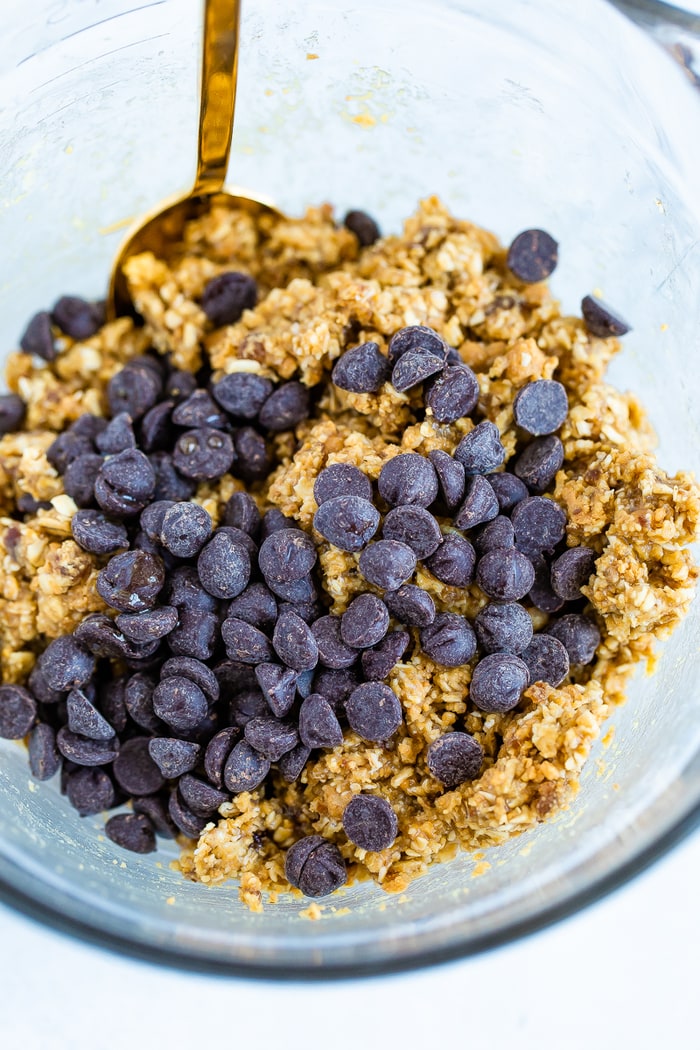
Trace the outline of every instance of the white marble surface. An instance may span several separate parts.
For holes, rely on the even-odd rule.
[[[549,930],[489,954],[457,964],[398,977],[323,985],[286,985],[202,977],[168,971],[107,954],[47,931],[0,907],[0,1045],[15,1050],[139,1050],[146,1047],[191,1048],[197,1045],[266,1049],[277,1043],[288,1050],[327,1045],[339,1050],[364,1044],[379,1047],[472,1048],[476,1050],[540,1050],[549,1046],[564,1050],[614,1050],[628,1045],[641,1050],[694,1045],[692,1033],[697,1031],[697,975],[700,970],[700,833],[646,873],[604,901]]]

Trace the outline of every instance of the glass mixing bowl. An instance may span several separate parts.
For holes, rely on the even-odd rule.
[[[657,44],[603,0],[535,0],[489,4],[479,0],[334,0],[258,1],[244,10],[238,108],[230,180],[268,194],[291,214],[321,200],[368,209],[391,232],[425,194],[439,193],[455,212],[492,228],[506,241],[526,226],[544,226],[561,241],[560,264],[552,283],[567,310],[576,311],[582,295],[597,287],[635,325],[611,371],[612,381],[641,395],[659,432],[661,462],[669,469],[700,466],[697,356],[700,328],[700,137],[686,130],[700,126],[700,93]],[[0,743],[0,885],[3,899],[71,933],[163,963],[229,973],[322,977],[392,970],[466,954],[508,940],[578,908],[639,870],[698,821],[700,802],[700,603],[668,643],[654,677],[636,676],[627,705],[613,713],[614,742],[593,752],[575,802],[561,817],[482,857],[491,866],[475,879],[475,858],[466,854],[433,869],[398,897],[364,883],[333,898],[319,923],[299,918],[306,903],[291,898],[254,915],[239,904],[235,885],[212,888],[186,883],[168,865],[168,847],[147,858],[121,852],[101,835],[102,818],[79,819],[54,784],[32,783],[21,745]],[[81,0],[5,0],[0,55],[1,208],[3,237],[0,283],[2,346],[13,347],[27,317],[65,292],[102,295],[112,257],[128,220],[189,183],[194,163],[199,6],[190,0]]]

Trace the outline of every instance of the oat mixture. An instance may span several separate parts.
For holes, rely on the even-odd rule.
[[[77,508],[45,453],[58,434],[87,413],[106,413],[105,385],[128,361],[154,348],[179,369],[195,371],[208,362],[215,381],[239,371],[316,388],[311,416],[274,439],[278,465],[268,479],[247,484],[230,476],[200,484],[194,498],[218,524],[231,493],[248,487],[262,510],[275,507],[310,533],[317,506],[313,490],[320,471],[332,464],[352,464],[376,481],[384,464],[400,453],[454,449],[476,424],[468,417],[443,425],[423,410],[418,387],[400,393],[388,382],[376,393],[349,393],[329,382],[330,367],[346,349],[373,340],[384,354],[391,336],[407,325],[433,328],[478,376],[480,417],[495,424],[509,460],[519,440],[512,407],[518,391],[533,380],[556,379],[566,387],[570,412],[560,432],[565,460],[548,492],[567,514],[566,543],[594,549],[598,559],[582,594],[602,636],[593,663],[576,668],[558,688],[535,681],[513,711],[485,713],[469,701],[472,666],[442,667],[415,646],[385,679],[402,704],[403,722],[387,744],[369,743],[350,730],[336,747],[314,752],[294,784],[272,772],[271,783],[226,801],[194,842],[184,840],[180,866],[185,877],[209,884],[238,879],[242,900],[259,910],[266,894],[288,890],[285,851],[302,836],[319,835],[337,845],[351,880],[371,877],[389,892],[401,891],[433,862],[502,842],[564,808],[577,790],[581,769],[611,707],[621,701],[635,665],[653,660],[655,641],[671,633],[688,608],[698,574],[687,546],[697,538],[700,494],[690,474],[667,475],[655,462],[653,433],[638,400],[605,384],[606,365],[620,349],[619,339],[595,337],[579,317],[563,317],[545,282],[525,283],[506,265],[506,251],[491,233],[451,215],[437,198],[428,198],[400,233],[361,247],[354,232],[334,221],[330,207],[311,208],[302,219],[253,218],[246,213],[216,209],[189,225],[179,253],[166,261],[145,253],[128,262],[129,287],[143,326],[121,317],[82,341],[54,332],[58,354],[48,363],[23,352],[9,356],[8,385],[27,404],[23,428],[0,437],[0,639],[2,683],[24,684],[47,642],[74,630],[89,613],[107,611],[95,585],[106,559],[82,549],[72,537],[71,520]],[[396,814],[399,829],[391,846],[374,852],[356,847],[343,830],[342,815],[354,795],[381,794]],[[485,754],[478,777],[447,791],[425,764],[428,747],[448,730],[470,733]],[[316,535],[321,583],[329,613],[342,614],[356,594],[378,592],[358,571],[358,554],[341,550]],[[235,324],[214,327],[200,303],[208,281],[233,269],[257,281],[258,301]],[[456,612],[472,621],[487,600],[477,583],[457,588],[441,582],[421,563],[413,581],[432,597],[438,612]],[[527,605],[536,631],[547,624],[548,613]]]

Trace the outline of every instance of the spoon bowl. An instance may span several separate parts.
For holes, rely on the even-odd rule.
[[[202,216],[215,205],[238,210],[244,209],[257,216],[265,212],[282,217],[269,199],[236,187],[226,191],[223,186],[228,167],[234,119],[237,76],[240,12],[241,0],[204,0],[204,10],[196,180],[188,194],[167,198],[134,225],[125,238],[112,265],[106,303],[106,316],[109,321],[133,310],[123,267],[130,257],[148,250],[160,257],[169,257],[182,238],[185,226],[191,220]]]

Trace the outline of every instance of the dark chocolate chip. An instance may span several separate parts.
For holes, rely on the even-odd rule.
[[[122,612],[136,613],[145,611],[153,606],[165,582],[164,566],[161,559],[143,551],[137,550],[115,555],[98,575],[96,583],[96,588],[101,597],[112,607]]]
[[[70,463],[80,456],[94,453],[94,446],[91,437],[69,431],[65,431],[56,438],[47,449],[46,456],[49,462],[60,474],[64,474]]]
[[[229,434],[213,428],[204,427],[185,432],[178,438],[173,451],[173,463],[178,472],[185,477],[198,481],[217,479],[229,471],[234,462],[235,454],[232,439]]]
[[[387,634],[377,646],[363,651],[361,658],[362,671],[366,679],[380,681],[386,678],[395,665],[399,662],[405,653],[410,643],[410,636],[407,631],[397,630]]]
[[[38,724],[29,732],[28,747],[28,756],[30,768],[33,777],[40,781],[45,781],[53,777],[60,767],[61,757],[56,745],[56,737],[55,730],[49,725],[43,722]],[[0,706],[0,729],[2,722],[2,707]]]
[[[334,615],[325,615],[315,620],[310,626],[317,645],[319,662],[326,667],[334,669],[346,668],[352,666],[358,658],[357,649],[345,643],[341,635],[341,617]]]
[[[104,741],[111,740],[115,734],[114,728],[103,716],[82,690],[74,689],[69,692],[66,702],[69,728],[72,732],[95,740]]]
[[[266,511],[262,518],[260,539],[263,540],[277,531],[288,528],[299,528],[298,524],[292,519],[287,517],[277,508],[273,507]]]
[[[323,538],[340,549],[350,552],[360,551],[369,541],[376,532],[380,521],[380,516],[375,506],[368,500],[355,496],[339,496],[328,500],[319,507],[314,516],[313,525]]]
[[[342,616],[340,630],[342,639],[345,644],[356,649],[368,648],[378,643],[388,631],[390,617],[388,608],[377,596],[367,593],[362,593],[353,599]]]
[[[204,663],[200,660],[184,656],[176,656],[165,661],[160,669],[160,675],[161,681],[167,678],[177,676],[185,677],[197,684],[210,702],[215,703],[220,697],[220,683],[215,673]]]
[[[325,696],[336,710],[342,707],[351,693],[360,683],[360,676],[354,667],[339,670],[321,668],[317,670],[313,678],[313,691],[318,692]],[[299,680],[297,686],[297,690],[302,696]]]
[[[529,556],[535,570],[535,579],[527,597],[529,602],[537,608],[548,613],[552,613],[561,609],[565,601],[555,593],[551,586],[551,578],[550,565],[543,555],[533,554]]]
[[[284,528],[274,532],[264,540],[260,548],[258,559],[260,569],[267,583],[292,583],[307,577],[315,565],[317,558],[316,546],[310,536],[296,528]]]
[[[351,728],[362,738],[371,742],[386,742],[398,728],[402,721],[402,709],[399,699],[390,687],[377,681],[370,681],[359,685],[350,695],[345,703],[345,712]]]
[[[207,818],[199,816],[193,813],[180,797],[177,790],[172,790],[168,805],[168,813],[169,817],[180,832],[189,838],[197,839],[207,823]]]
[[[493,471],[502,464],[505,458],[505,450],[500,439],[500,432],[493,422],[484,420],[463,437],[455,449],[454,458],[463,464],[466,475],[483,475]]]
[[[370,480],[359,468],[347,463],[335,463],[320,471],[314,484],[314,498],[319,506],[328,500],[340,496],[357,496],[372,501],[372,484]]]
[[[402,393],[415,387],[441,372],[445,367],[445,361],[444,356],[439,356],[419,351],[407,350],[394,364],[391,375],[391,383],[397,392]]]
[[[477,563],[476,580],[479,586],[488,597],[498,602],[512,602],[523,598],[530,590],[534,582],[535,575],[533,566],[526,556],[514,548],[494,548],[486,553]]]
[[[407,352],[419,352],[445,358],[447,351],[447,347],[443,339],[432,329],[426,326],[418,325],[412,325],[401,328],[393,335],[388,346],[388,357],[392,364]]]
[[[82,816],[94,815],[102,812],[112,807],[116,801],[116,792],[111,777],[104,769],[84,767],[77,769],[68,776],[66,793],[70,803],[78,812]]]
[[[270,770],[270,761],[253,748],[246,740],[240,740],[233,748],[226,762],[224,769],[224,783],[226,788],[234,794],[253,791],[263,783]]]
[[[216,327],[232,324],[238,321],[246,309],[253,309],[257,301],[257,286],[255,280],[250,275],[236,271],[226,271],[209,280],[204,289],[201,300],[201,306],[209,321]]]
[[[0,686],[0,737],[7,739],[21,739],[31,730],[35,722],[37,713],[36,702],[29,692],[23,686],[6,684]]]
[[[315,898],[326,896],[345,884],[347,876],[345,863],[337,847],[331,842],[321,839],[320,843],[313,850],[305,852],[303,864],[299,867],[296,882],[289,876],[290,854],[298,847],[299,842],[288,851],[285,870],[288,880],[300,889],[304,895]]]
[[[561,440],[555,435],[533,439],[518,456],[514,462],[513,469],[516,475],[521,478],[533,493],[542,493],[550,484],[563,464],[564,456],[564,450]]]
[[[106,822],[105,831],[108,838],[120,847],[135,853],[144,854],[152,852],[156,849],[155,832],[152,823],[146,815],[141,813],[132,813],[130,814],[120,814],[112,817]]]
[[[229,617],[222,625],[221,632],[228,656],[233,660],[255,665],[259,663],[273,661],[274,653],[271,642],[260,630],[240,619]]]
[[[140,450],[128,449],[123,452],[108,458],[103,464],[95,480],[94,491],[97,502],[106,514],[119,518],[132,516],[140,513],[155,494],[156,478],[154,470],[149,460]]]
[[[523,692],[530,683],[529,671],[526,663],[515,654],[498,652],[488,655],[482,658],[473,671],[469,689],[470,698],[476,707],[485,712],[504,712],[512,710],[519,702]]]
[[[253,428],[246,426],[234,431],[233,436],[234,449],[236,458],[232,469],[237,476],[246,481],[251,482],[262,480],[267,477],[272,467],[272,461],[264,437]]]
[[[278,613],[277,601],[269,589],[263,583],[252,583],[237,597],[232,600],[228,607],[228,616],[240,619],[264,631],[272,627],[276,621]]]
[[[405,543],[412,549],[419,560],[426,559],[437,550],[443,538],[438,522],[425,508],[410,505],[393,508],[385,517],[382,532],[383,538]]]
[[[511,515],[517,549],[529,556],[539,554],[544,551],[551,552],[564,537],[566,528],[566,516],[564,510],[552,500],[541,496],[527,497],[516,505]]]
[[[582,614],[573,614],[568,614],[549,624],[545,630],[547,634],[559,640],[566,647],[571,664],[587,664],[592,661],[601,639],[600,632],[596,624],[588,617]]]
[[[451,667],[461,666],[469,662],[476,652],[476,636],[470,623],[462,616],[452,613],[437,613],[433,623],[420,630],[420,641],[422,649],[432,660],[441,665]]]
[[[528,383],[519,390],[513,402],[513,413],[516,424],[532,436],[540,436],[552,434],[562,426],[568,416],[568,400],[565,387],[559,381],[542,379]]]
[[[244,591],[249,581],[251,573],[251,561],[247,550],[236,542],[235,538],[225,530],[218,530],[200,553],[197,562],[197,569],[200,581],[208,592],[218,598],[234,598]]]
[[[398,833],[398,818],[387,800],[378,795],[359,794],[354,796],[345,808],[342,817],[343,827],[347,836],[355,845],[364,850],[374,852],[385,850],[393,844]]]
[[[277,763],[278,769],[283,779],[288,783],[292,783],[298,780],[311,754],[311,749],[300,743],[295,748],[283,755]]]
[[[96,334],[104,320],[104,312],[101,304],[89,302],[81,298],[73,296],[63,296],[55,304],[51,313],[53,323],[71,338],[80,341],[87,339]]]
[[[298,674],[291,668],[271,663],[259,663],[255,668],[255,676],[270,709],[277,718],[283,718],[290,710],[294,704]]]
[[[382,468],[378,480],[378,492],[390,506],[413,505],[428,507],[438,496],[438,478],[434,467],[429,459],[415,453],[404,453],[396,456],[386,462]]]
[[[272,642],[277,655],[283,663],[297,671],[301,671],[314,668],[318,661],[318,647],[311,628],[295,612],[287,611],[280,614],[274,629]]]
[[[440,546],[424,563],[431,573],[440,581],[450,586],[465,587],[473,581],[476,558],[474,548],[468,540],[457,533],[446,533]]]
[[[212,528],[212,519],[204,508],[194,503],[184,502],[174,504],[166,510],[161,524],[160,543],[176,557],[185,559],[194,557],[211,536]]]
[[[380,237],[380,230],[375,220],[365,212],[357,209],[352,209],[346,213],[344,220],[345,227],[355,234],[361,247],[366,247],[375,243]]]
[[[385,590],[395,590],[412,577],[418,561],[414,552],[407,544],[398,541],[382,539],[371,544],[360,553],[359,567],[362,574],[367,581]]]
[[[134,420],[139,419],[160,400],[162,389],[162,379],[154,369],[135,359],[126,364],[123,369],[111,378],[107,386],[107,395],[111,416],[114,417],[125,411]]]
[[[194,566],[180,566],[169,575],[166,591],[169,603],[182,611],[183,608],[197,609],[210,612],[215,612],[219,606],[216,598],[208,593],[202,586]]]
[[[57,746],[63,757],[80,766],[100,766],[109,764],[116,758],[119,750],[119,742],[116,736],[109,741],[98,741],[76,735],[65,726],[58,731],[57,738]]]
[[[95,658],[80,643],[73,635],[65,635],[51,641],[39,658],[41,672],[46,682],[51,689],[62,692],[85,685],[93,675],[95,667]]]
[[[24,401],[16,394],[6,394],[0,395],[0,434],[5,434],[20,429],[26,413],[26,406]]]
[[[481,527],[475,540],[476,549],[481,556],[494,548],[508,548],[514,546],[514,531],[513,526],[509,518],[500,514],[495,518]]]
[[[631,330],[630,325],[618,315],[604,302],[589,295],[584,297],[581,303],[581,309],[586,328],[593,335],[602,338],[616,337],[623,336]]]
[[[491,486],[485,477],[478,474],[467,478],[465,498],[462,504],[454,516],[454,523],[457,528],[467,530],[492,520],[499,514],[498,500]]]
[[[208,712],[207,698],[198,685],[188,678],[176,675],[162,680],[156,687],[153,694],[153,707],[156,715],[176,732],[181,733],[189,732],[202,722]]]
[[[148,746],[149,755],[158,768],[163,777],[167,779],[175,779],[195,768],[198,762],[201,750],[200,746],[196,743],[175,738],[161,737],[149,739]]]
[[[240,734],[238,727],[232,726],[220,730],[207,744],[204,760],[204,771],[211,783],[218,788],[222,788],[224,767],[230,753]]]
[[[594,550],[586,547],[574,547],[564,551],[551,565],[551,582],[553,591],[564,600],[572,601],[581,598],[581,587],[586,584],[595,570],[595,562],[598,555]]]
[[[310,409],[310,400],[308,388],[296,380],[292,380],[281,385],[267,398],[260,410],[258,417],[260,425],[269,431],[276,432],[292,429],[299,423],[308,417]]]
[[[435,420],[440,423],[450,423],[469,415],[477,405],[479,394],[479,384],[473,371],[466,366],[454,365],[446,368],[431,384],[425,396],[426,407],[430,408]]]
[[[76,512],[71,519],[71,531],[74,539],[84,550],[96,554],[108,554],[129,546],[128,534],[125,526],[120,522],[110,521],[102,512],[92,509],[83,509]]]
[[[102,457],[92,452],[73,459],[66,469],[63,480],[65,492],[70,496],[79,508],[89,507],[94,501],[94,491],[95,483],[104,463]]]
[[[194,481],[181,476],[175,468],[172,457],[168,452],[154,452],[148,457],[155,475],[155,485],[153,493],[153,500],[164,500],[177,501],[190,499],[194,494],[196,487]]]
[[[391,373],[391,366],[386,356],[382,354],[377,343],[367,342],[346,350],[334,365],[331,377],[333,383],[341,389],[354,393],[377,393],[388,380]]]
[[[434,621],[436,613],[434,601],[428,592],[416,585],[406,584],[396,590],[385,593],[384,598],[389,611],[394,618],[409,626],[427,627]]]
[[[549,684],[555,688],[559,686],[569,674],[570,666],[569,656],[565,647],[559,639],[544,633],[534,635],[528,647],[519,655],[528,668],[531,683],[541,681]]]
[[[153,825],[157,835],[171,839],[175,838],[178,831],[169,814],[167,801],[161,794],[132,798],[133,811],[147,816]]]
[[[239,491],[233,493],[226,505],[224,513],[224,525],[237,528],[254,539],[259,535],[261,521],[261,516],[254,499],[247,492]]]
[[[54,360],[57,353],[51,325],[51,317],[47,311],[41,311],[34,315],[29,322],[20,340],[20,347],[23,352],[36,355],[49,362]]]
[[[209,427],[216,429],[226,429],[229,424],[228,416],[218,406],[206,390],[198,389],[174,408],[172,414],[172,423],[179,427],[190,429]]]
[[[507,266],[518,279],[526,283],[536,283],[549,277],[555,269],[558,261],[558,243],[546,232],[539,229],[527,229],[518,235],[510,245],[507,256]]]
[[[138,644],[165,638],[178,625],[178,612],[173,606],[159,606],[141,613],[133,614],[122,613],[116,617],[115,622],[120,631],[131,641]]]
[[[210,817],[214,815],[222,804],[230,801],[230,795],[214,787],[198,777],[187,773],[179,779],[178,788],[181,799],[190,810],[197,816]]]
[[[256,688],[240,690],[231,699],[229,705],[229,720],[230,724],[240,729],[244,729],[245,725],[252,719],[269,713],[268,705],[262,692]]]
[[[151,756],[149,750],[149,737],[135,737],[123,743],[113,764],[114,777],[121,788],[127,795],[144,795],[153,794],[164,786],[165,781],[160,769]]]
[[[268,714],[256,717],[247,722],[244,731],[246,741],[266,758],[275,763],[287,752],[296,747],[299,742],[299,735],[297,729],[292,723],[283,721]]]
[[[171,399],[157,403],[141,419],[139,430],[140,438],[139,443],[144,452],[150,453],[170,448],[173,441],[173,428],[171,419],[174,403]]]
[[[237,372],[225,376],[211,388],[213,396],[220,406],[234,417],[240,419],[252,420],[256,418],[263,404],[272,393],[274,389],[273,383],[269,379],[250,372]]]
[[[464,466],[447,453],[440,449],[429,452],[428,457],[437,472],[440,496],[449,512],[455,510],[463,500],[466,483]]]
[[[528,646],[533,636],[533,626],[531,618],[523,606],[517,603],[509,602],[507,603],[489,603],[480,610],[475,619],[474,626],[480,647],[485,653],[508,652],[518,655]]]
[[[526,484],[513,474],[505,471],[503,472],[487,474],[486,476],[494,491],[498,500],[501,513],[508,514],[518,503],[529,495]]]
[[[131,416],[125,411],[115,416],[101,433],[96,436],[95,443],[98,450],[105,455],[112,455],[136,447],[136,441],[133,429]]]
[[[476,739],[468,734],[456,731],[444,734],[431,743],[426,756],[426,763],[432,775],[442,783],[448,790],[452,790],[468,780],[472,780],[479,776],[484,756],[483,748]]]

